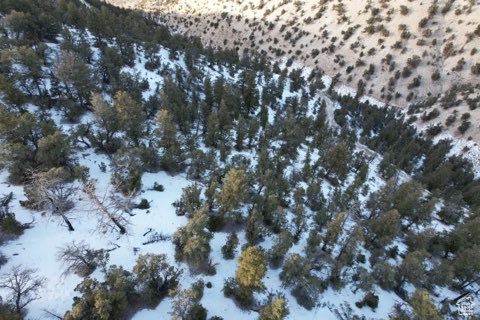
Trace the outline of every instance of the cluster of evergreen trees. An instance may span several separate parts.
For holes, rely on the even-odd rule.
[[[323,85],[314,74],[309,87],[300,70],[280,70],[277,65],[270,69],[261,57],[239,59],[235,52],[203,48],[197,39],[174,36],[139,13],[110,7],[99,1],[89,1],[89,8],[74,0],[46,1],[7,0],[1,2],[0,87],[3,102],[0,108],[1,165],[8,168],[12,183],[28,183],[34,172],[51,173],[61,168],[66,181],[87,180],[88,170],[76,164],[75,153],[87,147],[109,155],[112,185],[125,194],[137,193],[142,188],[142,173],[163,170],[173,173],[185,172],[194,183],[184,189],[175,205],[177,214],[186,216],[189,220],[172,235],[176,259],[186,264],[193,273],[215,274],[215,265],[210,258],[210,242],[215,232],[229,232],[227,240],[221,251],[225,259],[237,259],[235,277],[225,279],[224,294],[246,309],[255,309],[262,320],[280,320],[288,315],[287,299],[280,294],[270,295],[266,301],[255,301],[255,292],[266,291],[263,279],[268,269],[280,269],[280,282],[304,308],[313,309],[326,288],[359,290],[365,294],[356,307],[377,307],[380,289],[395,292],[411,306],[395,308],[391,319],[436,319],[451,312],[447,300],[441,311],[436,309],[429,296],[437,286],[449,288],[461,294],[477,281],[480,273],[479,238],[480,217],[479,182],[472,173],[471,164],[459,157],[447,157],[452,143],[444,140],[437,144],[419,134],[391,109],[372,106],[353,97],[334,97],[342,106],[335,111],[335,120],[341,128],[333,129],[328,123],[326,102],[315,95]],[[164,255],[139,256],[132,272],[113,266],[105,270],[104,282],[86,277],[77,288],[78,295],[64,319],[122,319],[142,301],[152,307],[168,294],[175,293],[172,319],[206,319],[206,311],[201,305],[204,283],[197,283],[179,292],[177,287],[180,271],[170,266]],[[136,65],[140,50],[146,59],[145,68],[163,75],[163,83],[150,97],[144,95],[150,84],[139,76],[121,70]],[[163,66],[157,53],[161,44],[169,48],[171,60],[183,57],[187,68]],[[375,155],[360,146],[366,146],[384,156],[378,169],[385,182],[371,183],[377,169],[372,163]],[[211,78],[205,70],[209,64],[236,76],[234,81],[221,76]],[[72,129],[68,134],[49,115],[57,110]],[[430,227],[436,219],[449,227],[442,231]],[[0,317],[9,317],[11,307],[1,304]],[[244,233],[247,242],[239,248],[239,233]],[[411,174],[412,180],[402,179],[401,170]],[[301,251],[290,252],[290,248],[305,243]],[[266,238],[273,239],[273,245],[266,248]],[[413,284],[416,292],[407,291]]]

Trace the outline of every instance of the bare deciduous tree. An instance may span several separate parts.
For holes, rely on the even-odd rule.
[[[74,240],[73,242],[59,249],[57,253],[57,259],[63,262],[64,268],[64,274],[75,273],[81,276],[86,276],[95,270],[97,266],[97,257],[101,254],[103,250],[96,250],[87,245],[84,241],[77,243]]]
[[[73,208],[74,204],[71,198],[75,193],[78,190],[68,182],[68,174],[63,168],[54,168],[46,172],[36,172],[30,173],[29,181],[25,189],[28,198],[27,205],[33,209],[49,211],[51,215],[61,217],[68,227],[69,231],[75,231],[66,213]]]
[[[129,213],[133,207],[134,203],[131,196],[120,197],[114,193],[115,188],[110,188],[104,192],[103,196],[98,196],[96,192],[96,180],[90,180],[83,183],[83,191],[84,193],[90,201],[93,210],[99,216],[99,228],[103,230],[114,229],[118,229],[121,234],[128,233],[126,228],[129,222],[125,215]]]
[[[12,267],[9,273],[0,276],[0,288],[8,290],[10,294],[7,298],[15,307],[16,312],[20,314],[25,307],[31,302],[40,298],[38,292],[45,283],[45,278],[40,277],[35,274],[35,270],[23,267],[23,266],[19,265]]]

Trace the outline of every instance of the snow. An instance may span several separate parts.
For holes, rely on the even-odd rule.
[[[110,252],[109,265],[120,265],[127,270],[131,270],[138,255],[146,253],[165,253],[172,264],[185,270],[179,283],[183,290],[200,278],[212,284],[212,288],[205,288],[201,303],[208,311],[208,317],[218,315],[226,319],[256,319],[257,313],[253,311],[241,311],[231,299],[225,298],[222,291],[225,278],[234,276],[237,259],[225,260],[220,249],[226,241],[228,232],[216,232],[210,242],[212,249],[210,257],[216,266],[216,274],[212,276],[190,274],[186,264],[175,262],[173,245],[170,240],[146,245],[141,244],[146,240],[145,232],[151,230],[171,236],[180,226],[186,225],[187,218],[177,216],[172,203],[180,197],[183,188],[193,183],[182,174],[172,176],[164,172],[146,173],[142,176],[142,189],[135,201],[145,198],[151,203],[148,210],[133,209],[127,235],[121,236],[113,231],[103,233],[98,231],[97,219],[85,200],[79,199],[71,213],[71,221],[76,231],[69,232],[63,223],[44,214],[20,207],[19,201],[25,199],[22,186],[10,186],[7,182],[7,171],[3,169],[0,173],[0,194],[13,191],[15,198],[11,206],[18,220],[24,223],[32,222],[32,228],[25,230],[23,235],[3,246],[1,250],[10,260],[2,268],[2,272],[20,264],[37,270],[38,274],[46,278],[46,284],[40,293],[41,299],[33,301],[28,307],[28,319],[45,319],[45,310],[61,315],[70,308],[76,294],[74,290],[82,278],[72,274],[61,275],[62,265],[56,258],[57,250],[74,241],[82,241],[97,249],[116,249]],[[318,306],[310,311],[298,305],[288,289],[283,288],[279,279],[280,269],[269,268],[263,282],[270,292],[282,292],[287,299],[290,312],[288,319],[319,319],[332,320],[337,319],[333,311],[346,301],[356,312],[365,316],[369,319],[387,316],[399,299],[396,295],[376,287],[375,291],[380,297],[379,307],[374,311],[366,307],[358,310],[354,302],[361,300],[365,293],[359,289],[354,295],[352,286],[348,285],[342,290],[336,291],[330,288],[321,294]],[[109,164],[110,160],[106,155],[96,153],[91,150],[82,150],[77,153],[79,163],[89,168],[91,177],[97,179],[97,194],[101,194],[110,188],[110,170],[103,171],[99,168],[101,163]],[[137,58],[133,67],[124,67],[122,71],[149,81],[149,88],[143,95],[144,100],[154,94],[164,81],[158,70],[151,71],[144,68],[146,60],[142,47],[136,47]],[[358,199],[363,202],[368,198],[368,194],[376,191],[384,185],[384,180],[378,175],[377,169],[382,157],[358,142],[355,151],[364,151],[370,158],[367,180],[369,192]],[[167,319],[171,308],[171,298],[165,298],[156,308],[140,310],[134,315],[133,320]],[[187,70],[181,55],[178,61],[170,61],[168,49],[162,48],[157,54],[162,66],[174,71],[176,66]],[[327,117],[331,126],[337,128],[334,118],[334,110],[340,106],[323,92],[319,92],[313,101],[324,99],[327,104]],[[231,75],[224,68],[204,66],[202,71],[214,78],[222,76],[228,81],[236,81],[239,73]],[[468,143],[458,143],[451,152],[459,152],[467,145],[470,149],[471,157],[477,159],[476,168],[480,167],[480,149]],[[64,123],[59,112],[52,112],[51,118],[65,132],[73,129],[75,125]],[[306,155],[306,148],[302,146],[296,163],[288,168],[284,174],[290,173],[294,169],[301,169]],[[289,251],[303,254],[308,233],[304,233],[298,243],[292,246]],[[240,154],[250,160],[252,165],[256,164],[255,152],[232,152],[231,157]],[[327,197],[332,194],[334,188],[327,182],[322,180],[322,193]],[[335,89],[340,94],[355,95],[355,90],[344,85]],[[267,250],[272,246],[274,237],[268,234],[260,246]],[[162,184],[166,189],[162,192],[151,190],[155,182]],[[285,90],[281,100],[300,94]],[[240,243],[239,248],[246,242],[244,232],[238,232]],[[381,103],[369,97],[361,99],[382,107]],[[400,172],[400,183],[411,178],[404,172]],[[315,149],[311,156],[313,164],[320,156]],[[341,188],[346,189],[354,178],[350,176]],[[88,112],[80,121],[85,122],[93,118]],[[48,44],[54,53],[59,51],[58,45]],[[322,76],[327,88],[331,82],[330,78]],[[91,276],[101,278],[102,274],[98,269]],[[273,121],[274,111],[269,109],[269,121]],[[437,222],[434,228],[441,230],[444,226]],[[305,76],[311,71],[307,68],[302,68]],[[309,106],[309,114],[313,113],[313,102]],[[350,227],[354,221],[348,220],[345,225]],[[33,112],[36,107],[32,105],[27,108]],[[284,88],[290,88],[288,78]],[[402,243],[395,243],[403,250]],[[291,68],[302,67],[294,64]],[[266,294],[258,294],[259,299]],[[258,89],[263,88],[259,82]],[[240,254],[237,248],[236,257]]]

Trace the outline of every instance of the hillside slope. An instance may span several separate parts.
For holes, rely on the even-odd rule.
[[[124,1],[120,0],[106,0],[113,4],[150,12],[173,32],[199,36],[206,45],[236,48],[240,54],[253,51],[260,52],[277,61],[293,61],[312,70],[323,72],[333,78],[337,74],[339,82],[386,103],[410,110],[410,114],[416,114],[419,124],[425,127],[438,123],[452,135],[480,141],[479,87],[480,83],[480,24],[478,19],[480,4],[472,0],[446,1],[429,0],[425,1],[363,1],[350,0],[344,1],[314,0],[296,1],[285,0],[221,1],[200,0],[196,1],[181,0],[169,1],[145,0]],[[460,119],[466,113],[466,121]]]

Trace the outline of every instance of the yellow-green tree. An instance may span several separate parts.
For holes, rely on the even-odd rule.
[[[264,252],[256,246],[251,246],[246,248],[242,251],[240,256],[237,262],[237,268],[235,274],[238,282],[241,286],[254,289],[259,290],[263,288],[262,278],[264,277],[266,270],[266,260]]]
[[[224,213],[237,209],[245,199],[248,188],[248,180],[246,175],[243,169],[239,168],[231,168],[226,174],[222,188],[217,194],[217,200],[220,206],[220,211]]]
[[[259,320],[281,320],[285,318],[289,313],[288,306],[287,308],[286,300],[282,297],[275,297],[268,303],[260,308],[259,313]]]
[[[434,320],[441,320],[442,318],[438,313],[434,305],[431,301],[428,291],[425,289],[417,289],[411,297],[410,300],[410,304],[412,307],[414,314],[414,320],[421,320],[425,319]]]

